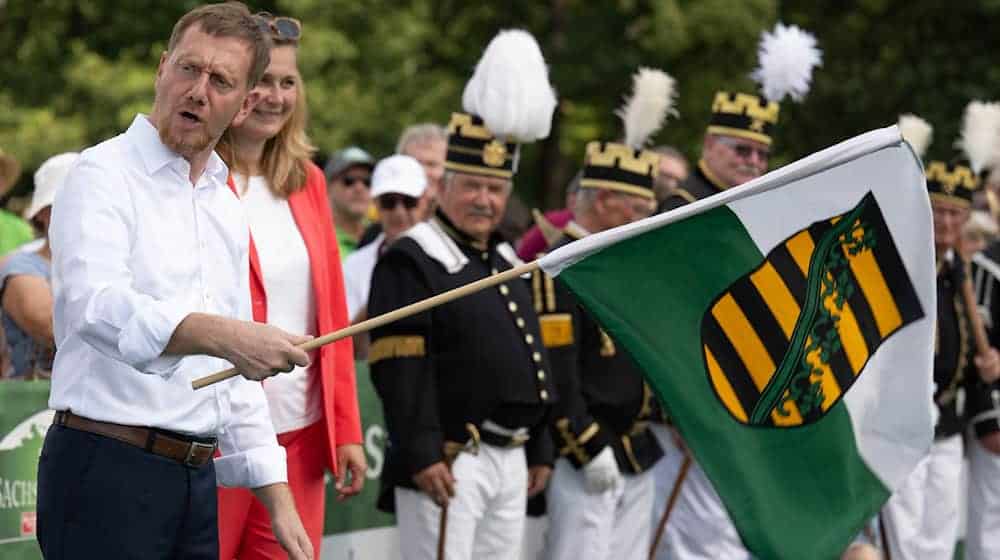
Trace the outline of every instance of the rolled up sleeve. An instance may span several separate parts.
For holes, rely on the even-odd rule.
[[[219,438],[221,456],[215,459],[217,481],[220,486],[257,488],[287,481],[287,469],[285,449],[278,444],[270,417],[265,395],[260,384],[241,377],[228,381],[233,385],[230,389],[231,421],[222,431]]]

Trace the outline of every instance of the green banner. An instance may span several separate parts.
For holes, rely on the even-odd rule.
[[[47,409],[49,386],[48,381],[0,381],[0,490],[0,560],[15,559],[42,560],[35,539],[35,511],[37,499],[37,464],[46,430],[52,421],[53,413]],[[359,361],[356,365],[359,403],[363,428],[365,450],[369,468],[363,493],[343,503],[337,503],[332,478],[328,476],[327,502],[324,532],[325,536],[349,535],[355,532],[393,526],[394,518],[375,509],[378,492],[378,478],[384,463],[384,451],[387,434],[385,429],[381,404],[371,383],[366,363]],[[324,543],[324,557],[328,547]]]
[[[0,479],[0,558],[41,558],[35,540],[35,510],[37,498],[37,464],[46,430],[54,415],[47,409],[48,381],[10,381],[0,383]]]

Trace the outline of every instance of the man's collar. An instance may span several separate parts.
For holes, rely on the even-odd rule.
[[[151,175],[155,174],[165,167],[180,164],[185,169],[190,169],[190,164],[184,158],[168,148],[161,139],[158,131],[145,114],[137,114],[126,133],[136,146],[147,172]],[[225,186],[229,171],[223,160],[213,150],[205,167],[204,175],[214,178]]]
[[[720,191],[726,190],[730,187],[717,178],[708,168],[704,159],[699,159],[698,164],[698,170],[707,181],[715,188]]]

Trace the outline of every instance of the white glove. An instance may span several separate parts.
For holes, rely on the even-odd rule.
[[[609,490],[623,482],[623,477],[619,471],[613,451],[610,446],[605,446],[592,460],[583,467],[586,491],[591,494],[598,494]]]

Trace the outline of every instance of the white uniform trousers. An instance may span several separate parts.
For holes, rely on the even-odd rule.
[[[996,455],[982,447],[973,433],[968,440],[969,469],[968,512],[965,545],[965,556],[967,560],[993,560],[1000,559],[1000,455]]]
[[[962,463],[962,435],[955,435],[935,442],[929,454],[924,457],[902,485],[890,498],[882,510],[887,540],[893,560],[952,560],[958,534]]]
[[[694,559],[717,560],[747,560],[753,557],[744,546],[719,496],[697,462],[693,462],[690,466],[658,546],[655,557],[659,560],[690,560]],[[666,454],[654,467],[652,472],[656,480],[656,499],[652,514],[652,531],[656,530],[684,458],[684,454],[675,444],[667,428],[653,423],[654,432]]]
[[[447,512],[446,542],[445,557],[449,560],[517,560],[520,556],[525,517],[528,475],[524,447],[502,448],[481,443],[478,454],[461,452],[451,467],[455,481],[455,496],[450,500]],[[442,509],[421,491],[404,488],[395,488],[396,515],[401,547],[401,555],[404,560],[436,560]]]
[[[651,530],[649,513],[652,508],[654,481],[650,472],[623,476],[624,482],[604,492],[593,494],[586,492],[583,472],[575,467],[564,457],[557,460],[546,494],[549,523],[544,559],[549,560],[644,560],[648,558]]]

